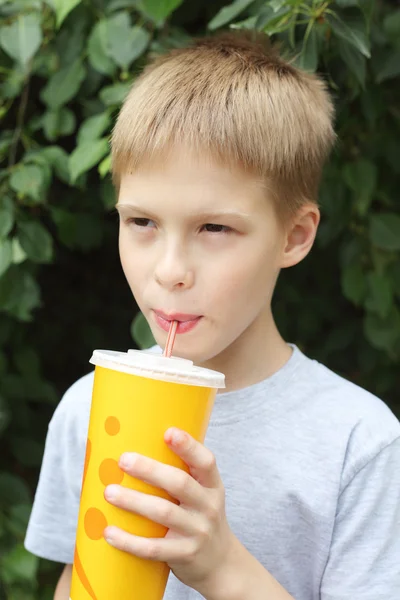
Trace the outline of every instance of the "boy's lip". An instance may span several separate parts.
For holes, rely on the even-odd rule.
[[[168,321],[177,321],[181,322],[192,321],[197,319],[203,315],[199,315],[180,313],[171,313],[167,314],[162,311],[158,310],[154,310],[155,313],[159,316]]]

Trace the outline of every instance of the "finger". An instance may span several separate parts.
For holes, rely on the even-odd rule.
[[[108,526],[104,532],[104,538],[109,544],[118,549],[141,558],[156,561],[166,562],[166,563],[184,560],[192,555],[194,546],[190,539],[178,538],[173,539],[163,538],[147,538],[133,535],[114,526]]]
[[[130,475],[154,486],[164,490],[179,501],[181,504],[189,506],[197,510],[201,510],[208,506],[206,491],[191,475],[180,469],[160,462],[145,456],[133,453],[126,453],[121,456],[119,464],[122,470]]]
[[[196,516],[170,501],[150,494],[144,493],[113,484],[106,487],[104,495],[107,501],[116,506],[123,509],[140,515],[180,533],[191,535],[197,533],[198,527],[196,527]]]
[[[222,484],[214,455],[210,450],[187,433],[177,428],[169,428],[165,434],[165,440],[171,448],[189,467],[192,475],[203,486],[209,488],[219,488]]]

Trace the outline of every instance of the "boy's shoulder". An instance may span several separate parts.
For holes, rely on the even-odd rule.
[[[301,371],[298,375],[298,381],[295,385],[299,398],[295,418],[299,427],[309,436],[314,437],[314,443],[326,461],[331,453],[343,457],[344,481],[349,480],[354,473],[375,457],[385,448],[400,438],[400,422],[386,403],[378,397],[365,389],[337,374],[319,362],[305,357]]]
[[[373,422],[377,418],[393,425],[400,432],[400,423],[386,403],[377,396],[333,371],[318,361],[307,358],[307,368],[304,374],[307,378],[307,382],[303,380],[303,385],[313,399],[312,405],[322,410],[330,409],[332,417],[336,417],[337,423],[341,421],[355,424],[363,420]]]
[[[49,424],[49,431],[55,439],[67,441],[64,439],[66,435],[70,443],[81,443],[86,440],[88,426],[90,414],[92,395],[94,380],[94,370],[75,381],[66,391],[62,397],[55,410]]]

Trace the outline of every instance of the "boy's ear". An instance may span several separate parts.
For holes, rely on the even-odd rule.
[[[301,207],[289,224],[286,234],[285,246],[282,255],[281,268],[285,268],[293,266],[297,264],[307,256],[311,249],[315,240],[316,235],[320,219],[320,212],[318,208],[315,204],[309,203]]]

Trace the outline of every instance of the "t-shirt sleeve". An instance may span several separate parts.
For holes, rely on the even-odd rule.
[[[340,494],[337,509],[330,552],[322,581],[320,600],[394,600],[400,598],[400,436],[392,442],[386,446],[364,465],[357,470]]]
[[[43,558],[71,565],[73,561],[85,452],[88,422],[90,410],[91,388],[92,379],[86,375],[69,389],[58,406],[49,425],[39,479],[25,540],[25,546],[28,551]]]

